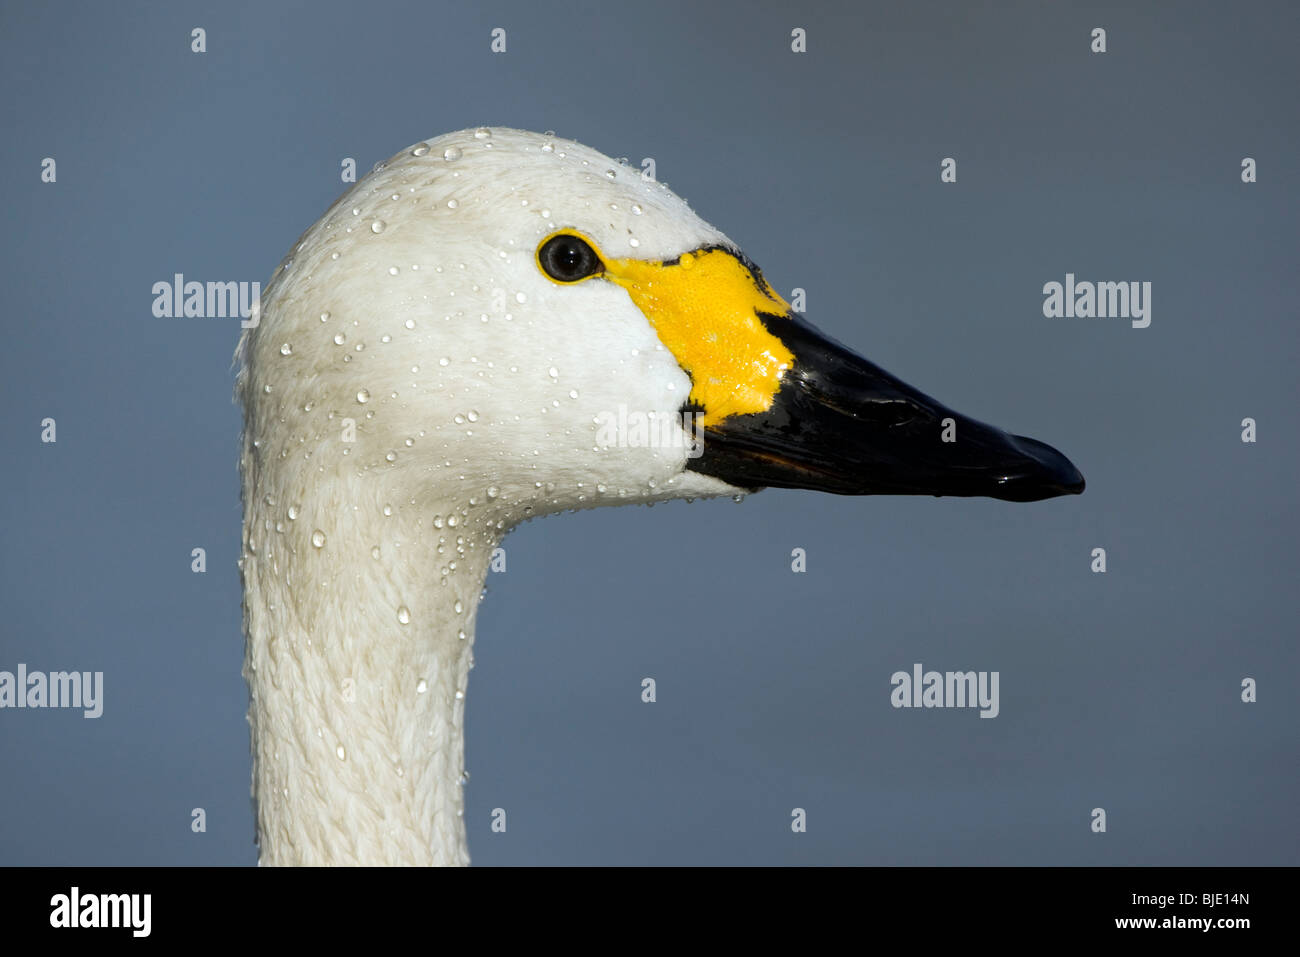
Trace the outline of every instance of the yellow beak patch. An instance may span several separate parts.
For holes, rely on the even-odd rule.
[[[690,400],[704,410],[697,421],[707,427],[730,416],[766,412],[774,402],[783,374],[793,365],[794,356],[781,340],[766,329],[758,314],[789,315],[790,307],[761,276],[730,252],[717,246],[682,254],[677,261],[661,262],[606,258],[589,238],[570,230],[561,231],[586,241],[602,260],[602,277],[623,287],[692,380]]]

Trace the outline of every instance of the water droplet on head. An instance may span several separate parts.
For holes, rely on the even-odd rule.
[[[443,152],[443,157],[445,161],[452,162],[457,160],[462,157],[462,152],[460,148],[455,146],[449,146]]]
[[[363,404],[369,401],[370,397],[368,390],[362,389],[357,392],[356,398],[359,403]]]
[[[323,323],[328,321],[331,314],[327,311],[325,311],[320,314],[320,321]]]
[[[617,175],[615,169],[608,169],[605,171],[605,175],[608,179],[613,180],[615,179]]]
[[[457,199],[452,198],[447,201],[446,206],[450,209],[454,209],[458,208],[459,204]]]
[[[335,752],[338,759],[342,760],[346,760],[346,751],[343,745],[339,744],[336,748]]]
[[[318,549],[323,547],[326,541],[326,536],[324,532],[318,529],[313,531],[311,538],[312,545]]]
[[[417,682],[416,689],[418,694],[422,694],[426,693],[428,686],[426,680],[422,678]]]
[[[292,354],[292,348],[290,344],[286,342],[279,347],[280,354],[284,356],[288,356]]]
[[[411,155],[416,156],[423,156],[429,152],[429,147],[427,143],[421,143],[413,148],[411,151]]]
[[[486,494],[489,499],[495,499],[499,494],[499,488],[495,486],[489,486],[486,490]]]
[[[463,613],[463,605],[461,601],[457,600],[454,604],[454,611],[457,615]]]
[[[643,211],[639,204],[633,204],[630,208],[632,213],[635,215],[641,215]]]
[[[380,547],[376,545],[372,547],[371,551],[371,555],[372,559],[378,560],[381,556],[381,552]]]
[[[346,335],[343,333],[337,333],[333,338],[333,342],[337,345],[343,345],[346,341]]]
[[[371,222],[370,227],[372,233],[378,234],[383,232],[386,227],[386,222],[377,219]]]
[[[439,360],[439,365],[444,367],[449,364],[449,357],[441,357]]]
[[[415,320],[407,318],[404,323],[404,327],[409,330],[414,329],[415,327]]]
[[[290,520],[296,520],[299,513],[296,505],[290,505],[287,511],[287,515]]]
[[[397,609],[397,620],[404,625],[409,624],[411,620],[411,615],[409,609],[404,604]]]

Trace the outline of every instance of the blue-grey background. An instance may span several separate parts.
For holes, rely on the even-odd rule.
[[[739,243],[783,293],[806,288],[809,318],[896,374],[968,414],[1061,447],[1088,477],[1086,495],[1026,505],[980,500],[837,497],[773,490],[750,499],[596,511],[530,523],[508,538],[508,573],[490,577],[468,702],[468,826],[475,863],[1296,864],[1299,781],[1295,605],[1298,159],[1295,4],[1243,4],[787,5],[736,2],[619,4],[497,3],[14,4],[0,7],[0,171],[5,183],[0,511],[0,669],[104,670],[105,713],[0,710],[0,864],[254,863],[239,591],[238,412],[231,400],[235,320],[153,318],[151,284],[172,278],[264,281],[295,238],[341,192],[340,159],[370,164],[428,136],[479,124],[555,130],[615,156],[655,157],[658,175]],[[891,709],[889,676],[912,666],[1001,671],[1001,712]],[[1043,318],[1041,287],[1071,271],[1081,279],[1152,281],[1153,323]],[[958,184],[939,183],[940,160],[958,159]],[[1259,183],[1239,181],[1243,156],[1259,161]],[[508,809],[508,833],[490,833],[491,808]],[[1258,704],[1239,701],[1244,676],[1259,680]],[[641,677],[657,678],[658,703],[640,702]],[[1089,52],[1094,26],[1107,28],[1109,53]],[[58,420],[58,444],[38,441],[44,417]],[[508,52],[489,52],[491,28],[507,29]],[[1259,421],[1258,444],[1239,441],[1245,416]],[[208,53],[190,53],[192,27],[206,28]],[[807,29],[808,53],[790,52],[791,28]],[[207,574],[189,571],[193,547],[207,548]],[[791,808],[807,809],[808,833],[791,833]],[[1107,809],[1108,833],[1090,832],[1092,808]],[[1107,574],[1088,571],[1096,546],[1108,550]],[[45,156],[57,159],[58,183],[39,181]],[[807,549],[807,573],[790,572],[792,548]],[[207,809],[207,833],[190,832],[193,807]]]

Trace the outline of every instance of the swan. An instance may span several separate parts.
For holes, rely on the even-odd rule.
[[[1052,447],[964,418],[820,333],[779,296],[737,246],[664,186],[588,147],[547,134],[480,127],[425,140],[376,165],[301,236],[268,283],[239,340],[236,391],[243,410],[241,571],[259,860],[263,865],[463,865],[469,862],[462,800],[464,703],[479,602],[494,548],[521,521],[568,509],[736,494],[772,486],[855,494],[977,495],[1024,502],[1083,491],[1083,477]]]

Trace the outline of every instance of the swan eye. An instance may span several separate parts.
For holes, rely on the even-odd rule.
[[[605,265],[590,244],[578,236],[562,232],[546,240],[538,249],[537,258],[542,270],[554,281],[564,283],[574,283],[603,271]]]

